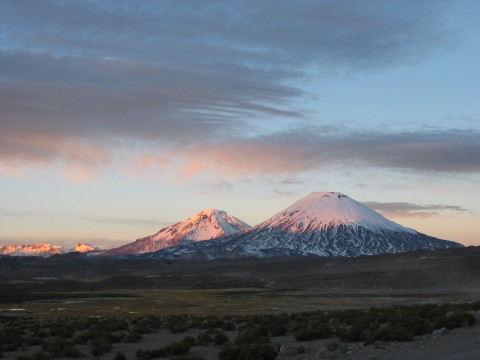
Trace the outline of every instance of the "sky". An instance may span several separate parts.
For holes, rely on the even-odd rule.
[[[0,5],[0,244],[52,243],[71,247],[79,241],[106,248],[120,245],[151,234],[168,225],[187,219],[205,208],[219,208],[254,226],[314,191],[338,191],[364,203],[394,221],[430,235],[468,245],[480,245],[480,18],[480,2],[473,0],[375,0],[249,1],[19,0],[1,0]]]

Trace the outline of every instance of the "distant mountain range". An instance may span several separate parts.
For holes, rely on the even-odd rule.
[[[44,244],[18,245],[0,245],[0,255],[19,256],[40,256],[47,257],[53,255],[61,254],[69,252],[79,252],[84,253],[94,251],[98,249],[88,244],[79,243],[72,249],[68,250],[61,246],[46,243]]]
[[[271,218],[254,227],[221,210],[207,209],[186,220],[164,228],[154,234],[116,248],[100,251],[87,244],[79,244],[71,251],[86,252],[96,255],[130,257],[142,257],[158,259],[205,259],[228,258],[284,256],[356,256],[406,252],[421,249],[429,250],[462,247],[459,243],[435,238],[405,227],[387,219],[375,211],[343,194],[334,192],[314,192],[296,202]],[[61,247],[48,244],[27,245],[17,245],[6,247],[0,245],[0,255],[35,255],[46,256],[68,252]]]

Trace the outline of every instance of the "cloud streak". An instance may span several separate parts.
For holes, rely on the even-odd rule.
[[[405,202],[390,202],[386,203],[380,202],[364,202],[365,205],[388,216],[401,217],[429,217],[444,213],[452,213],[450,212],[463,213],[470,211],[461,206],[440,204],[432,204],[422,205]]]
[[[203,172],[220,172],[232,176],[256,173],[279,174],[283,173],[288,174],[322,169],[328,166],[347,165],[354,168],[359,167],[384,168],[395,170],[428,173],[480,173],[480,133],[475,131],[455,130],[422,131],[398,133],[389,133],[370,131],[359,131],[344,129],[333,131],[329,128],[309,127],[247,139],[239,139],[225,143],[216,143],[206,146],[200,145],[178,150],[168,158],[178,158],[182,164],[186,175],[193,175]]]
[[[259,174],[290,176],[303,172],[320,171],[329,167],[341,166],[353,169],[359,168],[386,169],[417,174],[480,174],[480,132],[473,130],[419,130],[415,132],[380,132],[374,129],[360,131],[346,128],[316,127],[309,126],[270,134],[216,141],[203,138],[195,139],[181,147],[149,143],[142,147],[125,144],[119,141],[104,140],[100,137],[95,141],[67,137],[62,134],[26,133],[16,137],[7,132],[0,134],[0,164],[13,164],[16,169],[31,166],[55,168],[74,182],[90,181],[110,168],[122,168],[129,173],[145,173],[152,170],[163,176],[186,179],[206,174],[212,176],[231,178]],[[172,136],[172,141],[178,141]]]
[[[79,217],[78,219],[83,221],[94,222],[102,224],[115,225],[126,225],[130,226],[145,225],[153,225],[159,227],[163,227],[168,226],[172,224],[172,222],[164,221],[153,219],[131,218],[115,218],[117,217],[101,218]]]

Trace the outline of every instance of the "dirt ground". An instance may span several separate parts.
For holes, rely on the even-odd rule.
[[[280,355],[277,359],[299,360],[328,359],[373,360],[428,360],[432,359],[439,360],[476,360],[480,359],[480,325],[452,330],[447,330],[442,334],[436,334],[426,335],[410,342],[379,342],[372,345],[365,346],[359,343],[344,343],[338,340],[330,339],[320,341],[306,342],[290,342],[288,338],[275,340],[283,343],[285,348],[296,348],[299,346],[303,346],[305,352],[301,354],[286,356]],[[330,350],[326,347],[334,348],[336,343],[337,350]]]

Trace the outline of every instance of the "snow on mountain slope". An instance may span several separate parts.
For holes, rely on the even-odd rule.
[[[340,193],[315,192],[305,197],[266,221],[245,232],[212,241],[169,248],[150,255],[151,257],[169,259],[188,258],[205,259],[239,257],[291,256],[300,255],[331,256],[354,256],[404,252],[420,249],[438,249],[464,246],[455,242],[437,239],[402,226],[391,221],[364,205]]]
[[[3,245],[0,245],[0,255],[19,256],[42,256],[46,257],[57,254],[66,253],[65,249],[61,246],[49,244],[34,244],[30,245],[11,245],[7,246]]]
[[[207,209],[182,222],[167,227],[162,229],[153,235],[138,239],[134,242],[112,249],[102,252],[101,255],[135,254],[151,252],[177,245],[214,239],[234,234],[251,228],[251,226],[232,216],[224,211],[213,209]]]
[[[77,252],[84,253],[92,251],[99,250],[98,248],[94,247],[91,245],[90,244],[78,243],[73,249],[73,251]]]
[[[257,226],[260,227],[281,227],[285,232],[298,233],[305,231],[321,230],[332,226],[347,225],[351,225],[360,226],[374,232],[380,232],[386,230],[413,233],[417,233],[414,230],[407,228],[387,219],[378,213],[364,205],[340,193],[324,192],[314,192],[296,202],[270,219]]]

